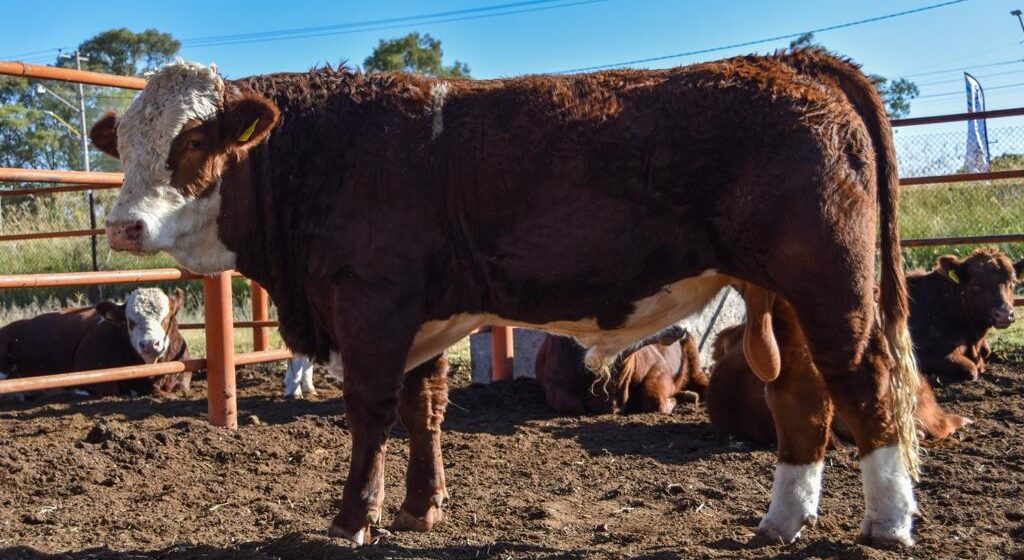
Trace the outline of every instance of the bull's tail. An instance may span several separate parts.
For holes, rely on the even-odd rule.
[[[900,247],[898,225],[899,197],[898,171],[892,133],[884,105],[875,87],[854,63],[815,51],[796,51],[787,57],[789,63],[802,72],[833,78],[861,116],[868,131],[874,148],[877,177],[877,193],[880,212],[881,260],[879,315],[884,335],[895,363],[889,377],[889,387],[893,404],[893,413],[903,460],[911,475],[916,479],[919,471],[919,455],[914,413],[919,377],[908,328],[909,305]]]

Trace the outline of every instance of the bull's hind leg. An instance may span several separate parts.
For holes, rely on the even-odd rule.
[[[914,543],[911,537],[912,516],[916,508],[910,475],[902,460],[889,377],[894,364],[880,329],[874,319],[870,288],[864,288],[854,299],[849,292],[834,284],[830,299],[812,305],[790,298],[799,315],[817,366],[823,377],[827,391],[837,409],[853,434],[859,451],[866,507],[865,515],[861,525],[862,537],[869,542],[882,545]]]
[[[399,398],[399,413],[401,421],[409,433],[410,454],[406,482],[406,496],[394,525],[397,530],[428,531],[443,520],[442,505],[447,495],[441,449],[441,428],[447,403],[448,389],[447,382],[448,362],[444,356],[440,355],[410,371],[406,376]]]
[[[832,405],[828,397],[823,380],[811,362],[804,340],[790,308],[782,301],[775,304],[773,321],[775,333],[781,347],[781,370],[778,378],[766,385],[765,392],[776,430],[778,446],[778,460],[773,481],[772,496],[768,511],[760,523],[752,544],[787,543],[794,541],[805,526],[814,524],[817,520],[824,458],[832,414]]]
[[[861,524],[862,538],[868,542],[883,545],[897,544],[912,545],[912,517],[916,510],[911,477],[902,459],[893,412],[893,398],[890,390],[889,377],[893,363],[881,334],[877,328],[873,333],[860,369],[856,374],[842,376],[825,376],[826,385],[838,412],[853,433],[859,452],[866,506],[865,516]]]

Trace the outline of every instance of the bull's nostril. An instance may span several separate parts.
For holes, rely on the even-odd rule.
[[[125,239],[134,241],[141,238],[144,230],[144,224],[140,219],[125,225],[123,229],[123,235]]]

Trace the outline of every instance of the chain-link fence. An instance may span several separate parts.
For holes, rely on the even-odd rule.
[[[900,228],[903,239],[924,239],[1024,233],[1024,179],[1016,178],[905,186],[901,190]],[[928,126],[896,128],[895,139],[901,177],[907,178],[967,173],[967,123],[960,123],[961,131],[928,132]],[[989,120],[988,136],[992,154],[990,171],[1004,171],[1024,169],[1024,126],[997,126],[996,120]],[[978,245],[969,244],[904,248],[904,254],[910,268],[930,268],[939,254],[965,254]],[[1024,243],[1001,243],[999,247],[1014,257],[1024,256]]]

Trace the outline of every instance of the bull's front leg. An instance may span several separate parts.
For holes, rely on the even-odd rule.
[[[441,448],[441,428],[447,403],[448,389],[447,382],[448,362],[442,354],[413,369],[406,375],[399,399],[399,416],[409,433],[410,456],[407,470],[405,499],[393,526],[397,530],[428,531],[443,520],[442,505],[447,496]]]
[[[979,372],[978,365],[966,356],[966,348],[962,346],[938,360],[922,361],[922,370],[937,377],[942,381],[949,383],[972,381],[977,380]]]
[[[345,537],[357,544],[369,543],[371,526],[380,521],[384,497],[385,452],[389,433],[397,418],[398,395],[402,385],[405,363],[417,326],[416,320],[406,316],[401,310],[414,308],[410,301],[393,301],[385,295],[372,298],[364,290],[353,295],[339,290],[334,299],[337,316],[336,330],[345,372],[343,384],[347,418],[352,441],[350,470],[344,486],[340,511],[333,520],[329,532],[333,536]]]

